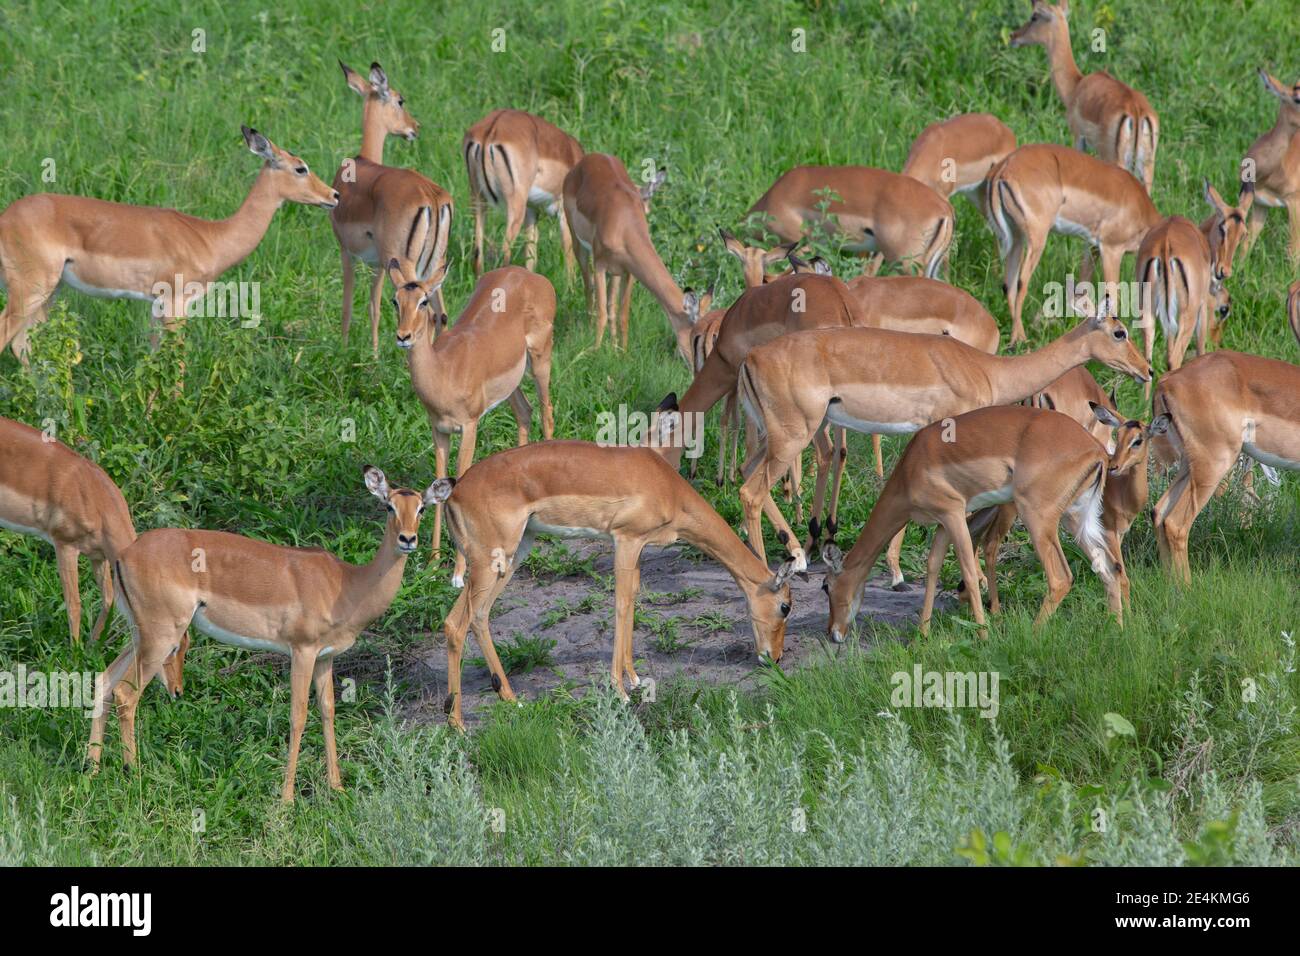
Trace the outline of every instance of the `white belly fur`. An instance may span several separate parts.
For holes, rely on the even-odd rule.
[[[539,521],[536,517],[530,517],[528,524],[528,531],[535,534],[545,534],[567,539],[588,538],[611,539],[611,535],[605,532],[590,528],[558,526],[548,525]]]
[[[968,510],[976,510],[991,506],[1009,503],[1012,499],[1012,486],[1008,484],[1000,488],[978,494],[968,500],[967,505]]]
[[[51,544],[53,543],[46,533],[39,529],[24,526],[13,523],[0,518],[0,529],[11,531],[21,534],[32,535],[40,538]]]
[[[81,281],[72,270],[71,265],[65,265],[61,275],[62,281],[83,294],[99,298],[124,298],[152,302],[156,299],[151,293],[143,293],[133,290],[110,289],[90,285]]]
[[[892,435],[900,435],[911,434],[918,430],[918,426],[910,422],[873,422],[857,419],[847,414],[843,409],[844,402],[832,402],[828,408],[826,415],[827,421],[834,425],[862,433]]]
[[[1253,459],[1261,463],[1278,469],[1294,471],[1300,471],[1300,461],[1286,459],[1261,450],[1256,446],[1250,443],[1243,443],[1243,451]]]

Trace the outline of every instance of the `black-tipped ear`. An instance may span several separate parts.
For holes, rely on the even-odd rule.
[[[426,490],[422,498],[425,504],[443,504],[451,495],[458,480],[454,476],[435,480]]]
[[[247,146],[251,152],[267,161],[275,161],[275,156],[272,145],[268,139],[256,130],[246,125],[242,125],[241,130]]]
[[[661,412],[678,410],[678,398],[676,392],[670,392],[661,402],[657,408],[657,411]]]
[[[1095,402],[1090,401],[1089,405],[1095,417],[1103,424],[1109,427],[1116,428],[1123,427],[1124,423],[1120,421],[1118,417],[1107,408]]]

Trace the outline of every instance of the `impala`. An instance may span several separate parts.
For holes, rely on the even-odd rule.
[[[783,260],[787,260],[799,245],[799,241],[793,241],[766,248],[762,246],[745,244],[728,231],[720,228],[719,232],[727,252],[739,259],[742,264],[745,286],[754,287],[769,281],[768,268]]]
[[[767,513],[800,572],[806,568],[806,555],[769,495],[773,481],[819,432],[823,423],[866,433],[909,434],[933,422],[984,407],[1021,401],[1053,382],[1070,369],[1095,359],[1141,380],[1150,377],[1150,367],[1133,346],[1123,323],[1108,316],[1109,300],[1103,299],[1099,312],[1053,342],[1031,353],[1012,356],[989,355],[948,336],[931,336],[863,328],[830,328],[795,333],[749,351],[740,373],[740,397],[747,414],[753,418],[763,439],[761,450],[746,462],[740,493],[750,545],[763,557],[761,513]],[[814,499],[814,518],[820,518],[820,499]]]
[[[538,210],[557,216],[566,270],[571,276],[573,265],[572,237],[563,212],[563,185],[565,177],[585,154],[577,140],[557,127],[535,115],[519,110],[498,108],[468,129],[462,143],[474,214],[474,242],[473,267],[476,278],[484,269],[484,220],[487,205],[504,210],[507,221],[501,249],[502,265],[510,265],[512,246],[522,229],[525,234],[525,263],[530,272],[536,269],[538,232],[537,221]]]
[[[191,304],[206,296],[208,284],[245,259],[263,238],[275,213],[285,201],[334,208],[340,195],[309,171],[304,161],[272,144],[265,136],[246,126],[241,128],[247,148],[265,162],[238,211],[225,220],[204,220],[170,209],[136,206],[65,194],[35,194],[18,199],[0,214],[0,287],[8,287],[8,301],[0,317],[0,351],[7,345],[25,363],[29,328],[45,319],[51,299],[63,283],[91,296],[149,301],[167,329],[178,328]]]
[[[351,324],[355,275],[354,261],[359,259],[374,268],[369,300],[372,352],[378,356],[382,292],[387,263],[397,257],[405,274],[417,275],[417,260],[423,265],[417,276],[424,280],[445,261],[453,209],[451,195],[416,171],[383,165],[383,146],[390,134],[414,142],[420,126],[406,110],[403,96],[391,87],[381,65],[372,62],[368,80],[340,62],[348,86],[363,97],[361,153],[343,161],[333,183],[341,198],[330,219],[340,248],[343,277],[342,335],[346,343]],[[440,292],[437,305],[441,314],[446,312]]]
[[[650,235],[647,217],[648,203],[667,175],[661,170],[652,181],[639,189],[632,181],[621,161],[612,156],[591,152],[575,164],[563,181],[564,212],[577,243],[577,254],[597,326],[596,346],[602,342],[606,324],[621,318],[621,343],[627,348],[631,290],[634,280],[639,280],[659,302],[665,312],[682,357],[690,363],[689,324],[683,304],[683,294],[658,255]],[[621,307],[617,307],[620,277],[624,280]],[[614,275],[614,283],[607,289],[607,275]],[[610,333],[617,335],[617,324]]]
[[[1051,231],[1080,237],[1098,248],[1106,286],[1118,282],[1123,255],[1137,251],[1145,235],[1163,220],[1139,181],[1125,170],[1068,147],[1036,144],[1020,147],[991,173],[989,188],[989,220],[999,244],[1005,270],[1004,287],[1013,323],[1011,345],[1027,341],[1021,315],[1027,290]],[[1085,261],[1085,280],[1091,276],[1090,258]]]
[[[43,432],[7,418],[0,418],[0,529],[38,536],[54,547],[72,642],[81,643],[81,602],[79,588],[79,556],[84,554],[92,563],[102,596],[102,605],[89,639],[97,641],[106,623],[114,601],[112,562],[137,538],[129,508],[120,490],[100,467]]]
[[[1032,14],[1030,21],[1011,35],[1010,46],[1042,45],[1047,52],[1053,83],[1066,109],[1068,123],[1077,149],[1091,148],[1103,160],[1127,170],[1141,180],[1147,193],[1151,191],[1159,136],[1159,119],[1145,96],[1103,71],[1086,75],[1079,70],[1072,51],[1068,26],[1069,4],[1067,0],[1055,5],[1041,0],[1031,0]]]
[[[1288,311],[1289,323],[1298,344],[1300,342],[1300,279],[1290,287],[1288,295]]]
[[[1155,446],[1160,461],[1178,460],[1178,473],[1154,508],[1154,524],[1162,561],[1177,578],[1190,582],[1187,543],[1191,525],[1242,453],[1265,465],[1286,470],[1300,470],[1300,367],[1278,360],[1221,349],[1197,358],[1159,380],[1153,399],[1154,414],[1169,416],[1168,429]]]
[[[983,212],[986,208],[986,183],[990,170],[1017,148],[1017,139],[1011,129],[990,113],[962,114],[926,127],[913,143],[901,172],[922,182],[948,200],[955,193],[965,194]]]
[[[1287,210],[1290,232],[1288,249],[1293,265],[1300,263],[1300,134],[1300,83],[1300,79],[1289,89],[1264,70],[1259,70],[1259,77],[1266,90],[1280,101],[1278,117],[1274,126],[1250,147],[1243,165],[1249,164],[1253,180],[1243,175],[1243,188],[1253,183],[1256,196],[1256,208],[1242,252],[1244,258],[1264,228],[1269,208],[1283,207]]]
[[[774,662],[782,657],[786,621],[791,609],[790,564],[783,565],[775,574],[741,542],[711,506],[661,457],[648,448],[604,447],[581,441],[556,441],[502,451],[479,462],[458,480],[439,480],[433,487],[434,499],[446,505],[449,530],[468,567],[466,585],[447,617],[448,695],[445,706],[451,724],[463,728],[460,682],[461,656],[467,631],[471,629],[493,675],[493,687],[504,700],[516,699],[492,642],[489,626],[492,606],[530,553],[536,533],[612,539],[614,547],[615,633],[610,675],[615,689],[626,697],[625,680],[634,689],[641,683],[633,667],[633,622],[641,554],[646,545],[664,546],[681,539],[725,565],[748,600],[757,654]]]
[[[870,167],[852,166],[799,166],[783,174],[749,211],[763,215],[765,227],[787,243],[803,240],[810,226],[838,237],[847,251],[875,255],[866,270],[873,275],[884,261],[899,263],[935,279],[944,263],[953,237],[954,214],[948,199],[912,177]]]
[[[87,756],[94,771],[99,767],[110,697],[115,697],[125,766],[136,764],[135,713],[141,692],[169,656],[175,658],[177,673],[182,669],[190,625],[219,642],[247,649],[283,653],[291,658],[291,738],[281,800],[292,803],[299,750],[313,683],[322,719],[329,786],[342,791],[334,732],[333,658],[351,648],[361,630],[386,612],[398,590],[408,555],[416,549],[418,526],[429,496],[404,488],[390,489],[382,470],[368,466],[363,470],[366,487],[386,505],[388,514],[383,541],[368,565],[350,565],[322,549],[283,547],[224,532],[167,528],[145,532],[116,561],[122,608],[132,627],[133,641],[100,676]]]
[[[1122,602],[1101,522],[1107,460],[1105,452],[1080,425],[1060,413],[1022,406],[984,407],[925,427],[912,438],[879,497],[860,536],[847,556],[830,542],[821,551],[828,568],[824,588],[829,595],[829,635],[834,642],[843,642],[855,618],[867,577],[889,540],[910,521],[937,525],[928,560],[926,591],[919,624],[922,633],[928,633],[939,573],[950,543],[955,549],[973,616],[978,626],[986,623],[980,596],[979,571],[967,522],[967,511],[1012,501],[1027,527],[1047,580],[1047,590],[1035,622],[1040,625],[1049,618],[1072,587],[1072,575],[1058,538],[1062,519],[1105,584],[1110,609],[1122,623]]]
[[[451,435],[461,434],[456,473],[460,477],[473,463],[479,421],[489,410],[508,400],[517,423],[518,445],[527,444],[533,410],[521,387],[525,371],[530,371],[538,388],[544,439],[550,440],[555,432],[550,384],[556,294],[547,278],[514,265],[491,271],[481,276],[455,324],[435,338],[434,294],[447,276],[445,264],[424,283],[405,276],[395,260],[389,267],[395,291],[394,301],[398,314],[397,345],[405,351],[413,387],[428,416],[434,437],[436,478],[447,477]],[[442,506],[435,507],[433,542],[435,557],[441,549]],[[463,584],[464,556],[458,552],[452,581],[457,588]]]

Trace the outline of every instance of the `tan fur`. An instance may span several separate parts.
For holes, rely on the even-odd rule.
[[[1280,101],[1277,119],[1274,126],[1250,146],[1245,160],[1254,166],[1256,204],[1249,231],[1241,252],[1243,258],[1247,255],[1265,226],[1269,209],[1281,207],[1287,210],[1289,225],[1288,251],[1293,267],[1300,265],[1300,80],[1289,89],[1264,70],[1259,70],[1259,77],[1266,91]]]
[[[947,120],[928,125],[913,143],[901,172],[917,179],[950,200],[954,193],[966,194],[982,212],[986,207],[986,183],[989,172],[1017,147],[1017,139],[1013,131],[996,117],[988,113],[959,114]]]

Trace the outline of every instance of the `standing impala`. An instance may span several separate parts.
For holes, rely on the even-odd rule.
[[[1110,608],[1122,624],[1122,600],[1101,523],[1107,459],[1104,451],[1080,425],[1060,413],[1021,406],[981,408],[923,428],[912,438],[878,499],[859,538],[846,557],[831,543],[822,552],[828,568],[825,585],[830,605],[828,628],[831,640],[842,643],[854,621],[865,582],[888,541],[910,521],[937,525],[929,555],[926,589],[919,625],[923,634],[928,632],[940,570],[950,543],[955,549],[975,623],[984,625],[978,565],[967,523],[967,511],[1012,501],[1026,525],[1047,579],[1047,590],[1035,622],[1039,626],[1050,617],[1072,587],[1072,574],[1058,538],[1062,519],[1105,584]]]
[[[1159,134],[1159,120],[1146,97],[1103,71],[1085,75],[1078,68],[1071,47],[1068,23],[1069,0],[1054,5],[1043,0],[1031,0],[1032,14],[1030,21],[1011,35],[1010,46],[1042,45],[1047,52],[1053,82],[1067,112],[1067,119],[1077,149],[1091,148],[1103,161],[1121,166],[1140,180],[1149,194],[1152,186]]]
[[[35,535],[49,542],[55,549],[70,634],[74,644],[81,641],[81,602],[79,590],[79,556],[84,554],[92,561],[102,596],[102,605],[89,639],[97,641],[106,623],[114,601],[112,562],[137,538],[129,509],[120,490],[100,467],[44,433],[19,422],[0,417],[0,529]]]
[[[874,256],[866,271],[875,275],[883,261],[900,263],[933,279],[939,275],[953,238],[954,214],[949,200],[912,177],[866,166],[799,166],[784,173],[748,212],[764,214],[765,227],[788,243],[804,239],[809,226],[838,235],[846,250]]]
[[[1017,148],[1017,139],[1011,129],[990,113],[959,114],[947,120],[928,125],[913,143],[901,172],[922,182],[948,200],[955,193],[965,194],[983,213],[986,209],[986,184],[990,170]]]
[[[1179,472],[1154,508],[1154,524],[1162,561],[1179,580],[1190,581],[1187,545],[1191,525],[1242,453],[1270,467],[1300,471],[1300,367],[1286,362],[1228,350],[1221,350],[1199,357],[1158,380],[1153,401],[1154,413],[1169,415],[1168,431],[1156,445],[1157,458],[1166,462],[1177,458]]]
[[[504,210],[507,220],[501,251],[502,265],[510,265],[512,246],[522,229],[525,233],[525,263],[530,272],[536,269],[538,232],[536,215],[539,209],[557,217],[566,271],[571,275],[573,266],[572,238],[563,210],[563,180],[585,153],[576,139],[543,119],[521,110],[497,109],[468,129],[462,144],[470,188],[474,218],[473,268],[476,278],[484,270],[484,219],[487,205]]]
[[[647,217],[648,203],[667,175],[661,170],[647,186],[637,188],[619,158],[593,152],[583,157],[570,171],[563,182],[564,211],[578,246],[576,250],[596,322],[596,346],[601,344],[607,322],[621,320],[621,346],[627,348],[631,290],[634,280],[639,280],[651,292],[665,312],[682,357],[690,363],[690,325],[685,313],[683,294],[658,255],[650,235]],[[620,277],[624,280],[621,308],[618,303]],[[614,276],[614,284],[607,289],[608,275]],[[618,326],[611,333],[617,336]]]
[[[503,451],[478,462],[459,480],[439,480],[432,488],[434,500],[446,503],[450,533],[468,565],[467,584],[446,619],[449,691],[445,709],[453,726],[463,727],[460,681],[461,656],[467,631],[472,630],[493,676],[493,686],[504,700],[516,699],[492,642],[489,625],[493,605],[530,552],[536,534],[612,539],[614,547],[615,633],[610,673],[613,686],[625,697],[625,679],[634,689],[641,683],[633,667],[634,606],[639,586],[641,554],[646,545],[665,546],[681,539],[725,565],[748,600],[757,654],[776,662],[783,654],[786,621],[791,609],[788,562],[774,574],[737,537],[712,507],[668,464],[649,448],[603,447],[581,441],[556,441]]]
[[[1004,287],[1013,324],[1011,344],[1027,341],[1022,320],[1024,300],[1050,233],[1055,232],[1082,238],[1099,250],[1104,281],[1109,285],[1118,281],[1123,255],[1136,252],[1146,234],[1163,220],[1141,184],[1129,172],[1068,147],[1037,144],[1020,147],[991,173],[989,188],[989,219],[999,244],[1005,270]],[[1085,280],[1091,276],[1090,258],[1085,261]]]
[[[819,432],[824,422],[863,433],[909,434],[930,423],[979,408],[1021,401],[1053,382],[1070,369],[1094,359],[1142,380],[1150,376],[1150,367],[1133,346],[1123,323],[1108,316],[1108,299],[1097,313],[1057,340],[1031,353],[1011,356],[990,355],[946,336],[929,336],[866,328],[822,329],[794,333],[751,350],[740,372],[740,397],[764,439],[761,450],[745,464],[746,479],[740,490],[750,545],[764,556],[760,511],[768,515],[800,572],[806,568],[806,555],[769,494],[774,481]],[[819,474],[813,517],[820,518],[822,478]]]
[[[556,296],[549,279],[514,265],[483,274],[455,324],[435,338],[435,326],[439,318],[433,307],[433,298],[446,276],[446,262],[425,282],[404,275],[395,259],[389,266],[398,316],[397,345],[406,351],[412,385],[429,418],[435,445],[436,477],[447,477],[451,435],[461,433],[456,473],[460,477],[473,462],[479,419],[499,404],[508,400],[517,422],[518,444],[527,444],[533,409],[520,387],[525,371],[531,371],[540,397],[543,436],[550,441],[555,428],[549,388]],[[435,557],[441,549],[442,506],[435,508],[433,543]],[[452,583],[461,586],[465,569],[463,555],[458,553]]]
[[[414,142],[420,125],[406,112],[403,95],[391,87],[381,65],[372,62],[368,80],[340,62],[348,86],[363,97],[361,150],[357,156],[344,160],[333,182],[341,198],[330,219],[340,247],[343,281],[342,337],[347,340],[351,324],[355,278],[354,260],[361,260],[373,268],[369,302],[372,350],[377,357],[385,265],[397,257],[405,273],[415,275],[417,259],[427,264],[419,278],[425,279],[445,261],[453,209],[451,195],[418,172],[383,165],[383,146],[390,134]],[[440,314],[446,314],[440,292],[437,301]]]
[[[151,302],[168,330],[181,324],[190,305],[207,294],[207,285],[244,260],[262,240],[276,211],[287,201],[333,209],[340,195],[311,173],[301,159],[272,144],[265,136],[246,126],[241,129],[249,150],[265,162],[240,208],[228,219],[212,221],[198,218],[170,209],[129,205],[67,194],[35,194],[18,199],[0,214],[0,287],[8,287],[8,301],[0,317],[0,351],[7,345],[25,363],[29,328],[45,319],[51,299],[62,283],[95,297],[128,298]]]
[[[322,719],[329,786],[343,790],[334,735],[333,659],[352,647],[360,631],[387,611],[399,587],[408,555],[417,548],[418,526],[429,495],[402,488],[390,489],[382,471],[368,466],[363,470],[366,487],[386,505],[388,513],[384,536],[373,559],[367,565],[350,565],[322,549],[283,547],[225,532],[166,528],[145,532],[117,561],[122,610],[132,624],[133,642],[98,678],[96,707],[87,754],[95,771],[100,764],[110,696],[116,699],[125,766],[136,764],[135,713],[140,694],[169,657],[182,669],[190,624],[216,641],[246,649],[283,653],[291,659],[291,737],[281,800],[292,803],[298,756],[313,683]]]
[[[1278,117],[1274,126],[1250,147],[1243,165],[1249,164],[1254,180],[1243,178],[1243,189],[1253,182],[1256,195],[1256,208],[1242,252],[1244,258],[1264,228],[1269,209],[1281,207],[1287,210],[1290,233],[1288,249],[1293,265],[1300,264],[1300,79],[1290,88],[1285,87],[1272,75],[1261,69],[1258,73],[1266,91],[1280,100]]]

